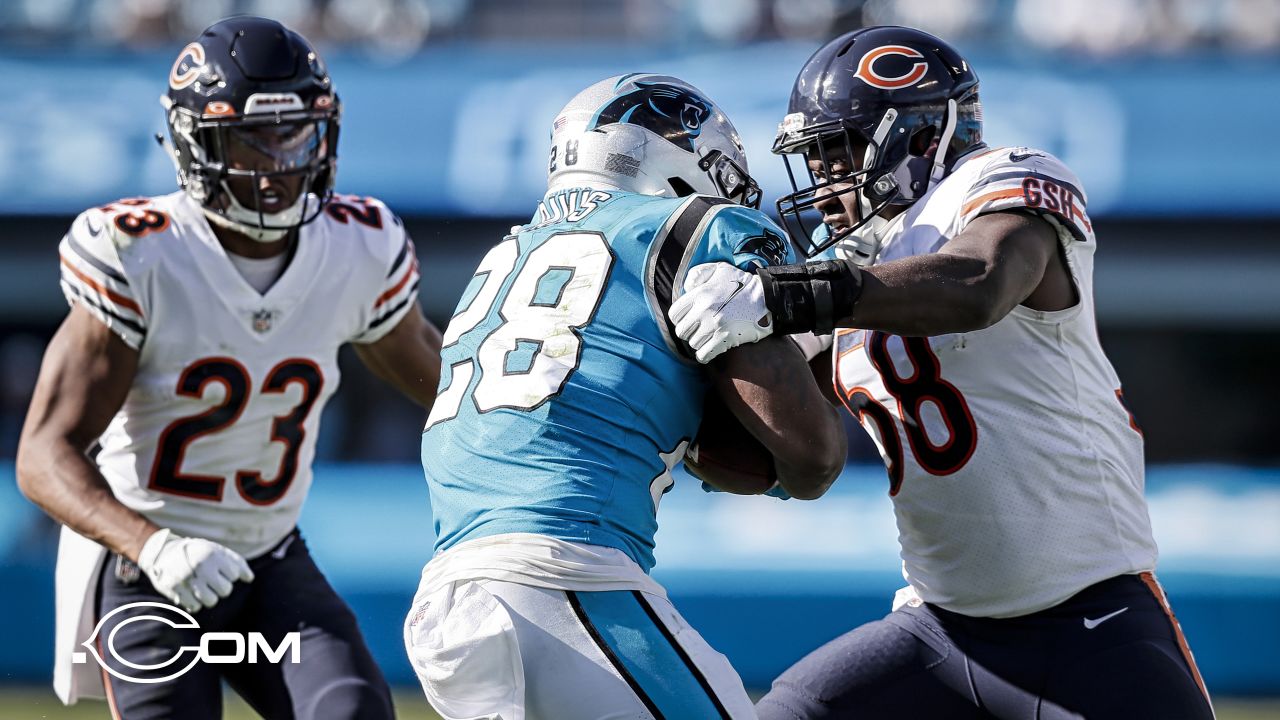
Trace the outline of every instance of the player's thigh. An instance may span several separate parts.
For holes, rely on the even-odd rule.
[[[1100,583],[1063,606],[1071,610],[1067,619],[1055,624],[1056,634],[1051,643],[1056,652],[1045,681],[1041,708],[1066,707],[1070,712],[1040,714],[1048,720],[1080,716],[1096,720],[1136,717],[1156,717],[1174,720],[1200,720],[1214,717],[1208,695],[1188,645],[1162,591],[1152,574],[1124,576]],[[1091,624],[1089,618],[1104,618]]]
[[[196,613],[192,624],[189,615],[174,608],[135,568],[111,555],[99,580],[97,596],[97,653],[110,672],[103,670],[108,702],[114,717],[130,720],[157,720],[179,717],[196,720],[220,718],[222,706],[221,683],[217,667],[197,660],[202,634],[208,627],[216,627],[221,618],[218,607]],[[126,573],[117,572],[117,567],[128,568]]]
[[[251,597],[239,618],[240,631],[261,633],[268,646],[274,650],[289,646],[296,638],[297,663],[290,651],[271,662],[259,657],[256,664],[226,666],[224,672],[229,684],[264,717],[291,717],[305,720],[366,718],[377,719],[394,717],[389,688],[365,643],[353,613],[320,572],[299,535],[294,540],[274,551],[280,558],[269,553],[251,562],[256,576]]]
[[[863,625],[831,641],[809,654],[779,676],[755,708],[762,720],[805,720],[823,718],[900,719],[904,717],[953,718],[957,720],[986,717],[964,686],[954,687],[951,675],[963,675],[965,658],[940,635],[926,642],[894,622],[882,620]]]
[[[1043,692],[1045,705],[1059,705],[1092,720],[1108,720],[1133,717],[1158,717],[1173,720],[1193,720],[1212,719],[1213,713],[1209,699],[1185,639],[1157,587],[1140,587],[1140,591],[1118,597],[1109,606],[1122,606],[1123,610],[1103,624],[1081,628],[1077,625],[1062,634],[1076,639],[1074,645],[1062,639],[1057,645],[1074,651],[1052,667]],[[1047,720],[1076,716],[1048,714]],[[1080,614],[1085,618],[1100,615],[1099,611]],[[1126,578],[1133,586],[1142,581]]]
[[[551,602],[536,606],[542,615],[530,617],[525,631],[543,640],[548,628],[565,633],[560,638],[572,638],[570,655],[580,663],[589,662],[620,679],[654,716],[674,720],[680,718],[755,718],[754,710],[739,677],[726,658],[708,645],[666,598],[632,590],[607,592],[568,592]],[[557,682],[558,696],[541,705],[549,710],[572,696],[574,684],[572,676],[559,677],[556,671],[539,665],[536,672],[547,683]],[[609,679],[610,693],[623,693],[616,680]],[[555,646],[538,645],[551,653]],[[540,627],[535,631],[531,626],[536,622]],[[534,666],[527,660],[526,669]]]
[[[750,703],[737,676],[723,656],[713,651],[664,599],[627,591],[570,593],[496,581],[466,581],[428,589],[418,595],[406,626],[406,644],[429,700],[446,718],[496,714],[507,717],[580,719],[665,717],[672,718],[754,717]]]
[[[1042,713],[1043,720],[1060,720],[1083,717],[1092,720],[1124,720],[1141,717],[1160,718],[1164,720],[1211,720],[1214,716],[1208,701],[1186,669],[1175,646],[1159,641],[1141,641],[1080,659],[1055,673],[1044,692],[1045,706],[1069,708],[1070,712]]]
[[[464,580],[434,584],[424,581],[415,596],[404,625],[404,639],[406,652],[430,704],[446,720],[482,717],[496,717],[518,720],[524,717],[524,677],[519,644],[511,617],[502,604],[476,581]]]

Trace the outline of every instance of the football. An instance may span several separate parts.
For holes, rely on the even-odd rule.
[[[704,411],[699,429],[684,458],[686,469],[694,476],[720,490],[736,494],[761,494],[772,486],[776,478],[773,456],[767,448],[750,433],[734,415],[717,393],[708,391],[704,405]]]

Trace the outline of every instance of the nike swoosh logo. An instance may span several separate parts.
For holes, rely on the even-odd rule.
[[[1011,152],[1008,159],[1012,162],[1020,162],[1031,157],[1043,157],[1043,153],[1032,151],[1024,153],[1019,153]]]
[[[270,554],[272,558],[279,560],[284,558],[289,548],[295,539],[297,535],[291,535],[274,550]]]
[[[1130,608],[1126,607],[1096,619],[1083,618],[1084,627],[1090,631],[1108,620],[1113,618],[1127,611]]]
[[[732,301],[734,297],[741,292],[745,285],[742,281],[734,281],[737,286],[735,289],[716,310],[718,312],[722,310]]]
[[[104,226],[100,225],[95,228],[93,220],[90,218],[86,217],[86,225],[91,237],[96,237],[101,234],[104,229]]]

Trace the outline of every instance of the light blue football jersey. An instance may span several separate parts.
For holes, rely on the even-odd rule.
[[[422,438],[422,459],[429,486],[439,552],[463,541],[501,533],[524,532],[620,549],[647,571],[652,567],[657,503],[673,483],[670,473],[698,428],[708,379],[669,325],[666,312],[691,266],[720,259],[744,269],[795,261],[784,232],[763,213],[710,197],[662,198],[610,190],[570,189],[547,194],[532,222],[490,249],[465,291],[445,333],[439,394]]]

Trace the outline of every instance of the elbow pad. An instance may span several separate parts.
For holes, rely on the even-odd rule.
[[[764,267],[756,271],[761,281],[766,305],[772,316],[775,334],[788,334],[808,332],[823,334],[832,332],[837,323],[852,316],[854,308],[862,292],[862,272],[842,259],[801,264]]]

